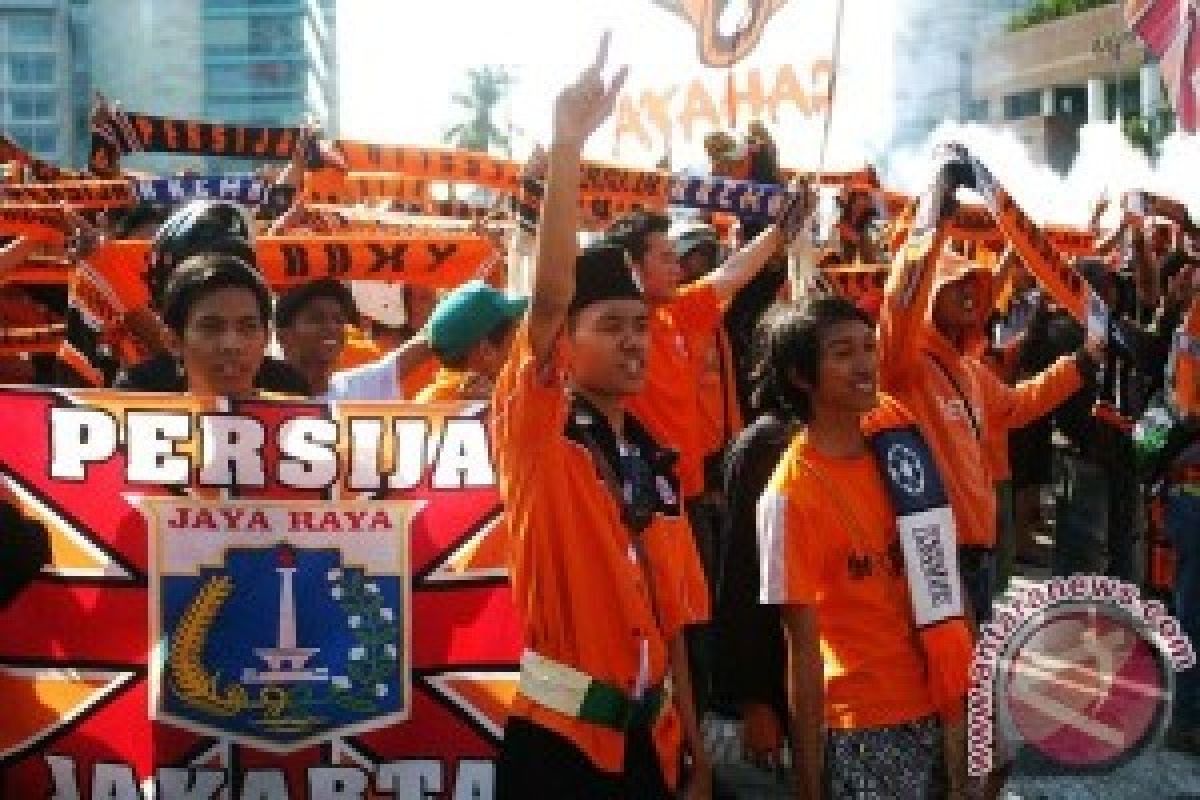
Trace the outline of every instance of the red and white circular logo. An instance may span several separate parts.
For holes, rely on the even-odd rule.
[[[1110,768],[1137,754],[1160,733],[1168,718],[1171,683],[1171,670],[1153,641],[1122,610],[1109,604],[1084,602],[1059,605],[1027,623],[1004,659],[1005,680],[1000,683],[1001,706],[1018,737],[1055,763],[1083,770]]]

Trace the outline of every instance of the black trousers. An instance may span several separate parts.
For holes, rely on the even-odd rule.
[[[535,798],[559,798],[575,800],[670,800],[672,795],[665,782],[648,727],[637,727],[627,732],[624,771],[616,775],[599,769],[568,739],[522,718],[512,717],[507,721],[497,766],[495,800],[531,800]]]

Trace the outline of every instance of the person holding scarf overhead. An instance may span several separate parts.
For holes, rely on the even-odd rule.
[[[956,555],[954,518],[930,447],[906,410],[892,398],[878,393],[878,357],[874,327],[865,313],[843,297],[819,296],[770,317],[764,336],[764,364],[780,406],[806,425],[794,437],[757,505],[761,603],[779,606],[787,645],[788,701],[794,766],[800,798],[942,797],[947,776],[951,797],[960,797],[965,789],[965,745],[960,738],[972,648]]]
[[[993,307],[994,285],[990,269],[945,248],[946,238],[943,222],[954,206],[956,189],[973,185],[972,166],[959,160],[954,151],[946,151],[932,186],[921,198],[911,234],[897,254],[887,282],[879,320],[880,387],[905,405],[923,428],[941,471],[957,526],[962,571],[974,620],[981,624],[990,618],[995,584],[995,550],[997,538],[997,499],[986,447],[999,434],[1023,427],[1055,409],[1094,378],[1104,343],[1092,337],[1075,354],[1062,357],[1041,373],[1009,388],[982,361],[987,321]]]

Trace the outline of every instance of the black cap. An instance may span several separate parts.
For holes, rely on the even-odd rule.
[[[574,313],[589,305],[605,300],[618,299],[643,299],[644,295],[631,270],[624,249],[610,244],[599,244],[586,249],[577,257],[575,289],[570,306],[570,313]]]

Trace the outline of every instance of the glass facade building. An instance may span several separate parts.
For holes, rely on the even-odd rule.
[[[73,159],[71,128],[69,124],[72,99],[70,53],[68,34],[69,4],[64,0],[20,1],[0,0],[0,129],[13,141],[42,158],[57,162],[67,162]]]
[[[37,155],[60,163],[82,165],[87,156],[92,93],[97,91],[129,110],[178,117],[247,124],[296,125],[315,118],[330,136],[337,132],[336,0],[0,0],[0,130]],[[130,167],[165,171],[181,165],[168,156],[142,155],[131,157]],[[233,165],[210,165],[228,171]]]

